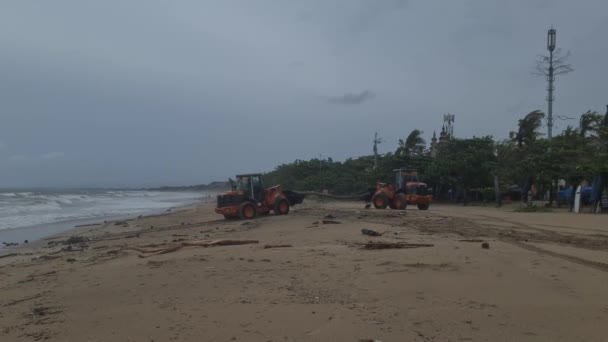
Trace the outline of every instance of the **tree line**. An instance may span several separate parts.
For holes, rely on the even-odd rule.
[[[506,195],[525,198],[530,189],[537,189],[537,197],[549,192],[551,202],[555,197],[557,180],[564,180],[575,188],[584,180],[591,182],[595,176],[602,175],[605,181],[608,174],[608,112],[604,115],[591,110],[581,114],[577,127],[569,126],[560,134],[549,140],[540,132],[545,115],[542,111],[537,110],[529,113],[519,120],[515,130],[511,131],[508,139],[497,140],[490,136],[463,138],[450,137],[431,146],[426,143],[420,130],[415,129],[404,139],[399,139],[397,149],[393,152],[351,158],[342,162],[325,159],[297,160],[291,163],[280,165],[265,175],[265,184],[281,184],[286,188],[297,190],[326,190],[338,195],[350,195],[364,192],[378,181],[391,182],[394,176],[391,170],[402,167],[415,168],[419,170],[421,180],[427,183],[437,198],[457,198],[465,202],[470,199],[499,200]],[[381,140],[374,136],[374,152]]]

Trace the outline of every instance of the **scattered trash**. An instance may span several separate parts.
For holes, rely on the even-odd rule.
[[[364,209],[370,209],[371,205],[370,203],[369,203],[365,205]]]
[[[341,224],[341,222],[333,220],[322,220],[322,223],[325,224]]]
[[[66,258],[66,261],[71,263],[72,262],[76,262],[76,259],[72,258],[68,258],[67,260]]]
[[[332,219],[336,218],[331,214],[327,214],[329,215],[324,216],[324,219]]]
[[[354,244],[360,246],[360,249],[372,250],[385,249],[407,249],[412,248],[429,247],[433,247],[435,244],[414,243],[396,242],[395,243],[391,242],[370,242],[366,243],[360,243]]]
[[[362,234],[370,236],[382,236],[382,234],[376,231],[371,229],[370,229],[365,228],[361,229]]]
[[[383,342],[383,341],[375,339],[360,339],[359,342]]]
[[[490,247],[489,243],[487,242],[485,242],[481,244],[481,247],[484,249],[489,249]]]
[[[115,226],[128,225],[128,222],[126,221],[116,221],[114,224]]]
[[[278,248],[282,248],[293,247],[292,245],[288,244],[274,244],[276,245],[266,244],[268,245],[264,245],[264,249]]]

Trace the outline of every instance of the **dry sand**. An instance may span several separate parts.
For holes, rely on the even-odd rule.
[[[11,341],[365,341],[608,341],[608,215],[553,213],[521,213],[482,207],[432,206],[430,211],[363,210],[360,203],[308,203],[295,208],[288,216],[266,216],[249,222],[220,220],[209,204],[166,215],[79,228],[76,233],[92,240],[71,245],[61,244],[69,234],[10,250],[14,255],[0,258],[0,341]],[[259,239],[259,244],[212,247],[185,247],[168,254],[152,255],[136,251],[131,247],[162,248],[204,239]],[[370,241],[419,243],[433,246],[407,249],[363,250],[356,244]],[[361,235],[362,227],[385,233],[380,238]],[[264,249],[265,244],[286,244],[290,247]],[[327,214],[340,224],[322,224]],[[489,250],[481,247],[482,242],[489,242]]]

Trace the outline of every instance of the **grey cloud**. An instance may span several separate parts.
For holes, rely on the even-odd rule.
[[[544,53],[546,30],[553,24],[558,31],[558,47],[572,51],[571,62],[578,70],[557,80],[554,114],[572,116],[587,110],[605,111],[605,64],[608,46],[603,43],[608,2],[601,0],[484,0],[450,1],[399,0],[215,1],[112,0],[91,2],[56,0],[52,1],[5,1],[0,4],[0,20],[7,29],[0,31],[0,140],[8,145],[0,148],[0,186],[146,186],[200,183],[223,179],[238,172],[269,171],[274,165],[324,155],[340,160],[372,152],[370,143],[376,130],[385,140],[379,152],[395,151],[398,140],[414,128],[425,131],[427,142],[434,130],[440,131],[443,113],[456,113],[455,131],[459,137],[490,134],[501,140],[517,125],[517,119],[533,110],[546,107],[546,82],[529,74],[536,55]],[[266,137],[269,127],[273,127],[273,138]]]
[[[332,104],[347,105],[358,105],[375,98],[375,93],[369,90],[365,90],[360,93],[347,93],[340,96],[336,96],[328,97],[327,101]]]
[[[65,156],[65,153],[61,152],[51,152],[44,154],[42,157],[42,159],[49,160],[61,158]]]

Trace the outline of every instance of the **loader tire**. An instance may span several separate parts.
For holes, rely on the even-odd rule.
[[[274,211],[275,215],[286,215],[289,213],[290,207],[289,202],[286,198],[282,197],[279,197],[275,202],[274,207]]]
[[[375,194],[372,198],[372,202],[375,208],[378,209],[386,209],[386,206],[387,208],[389,202],[388,198],[386,194],[382,192]]]
[[[392,209],[401,210],[405,210],[407,207],[407,199],[404,193],[399,193],[395,195],[395,196],[392,203]]]
[[[244,220],[247,219],[253,219],[257,217],[257,209],[255,205],[251,202],[245,202],[240,205],[239,210],[239,217]]]
[[[421,204],[417,204],[418,209],[421,210],[428,210],[429,206],[429,204],[427,203],[419,203]]]

